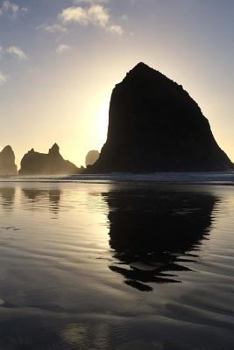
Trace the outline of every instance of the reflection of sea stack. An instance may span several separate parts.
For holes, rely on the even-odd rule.
[[[21,162],[21,167],[20,172],[19,170],[20,175],[35,175],[46,174],[50,175],[65,174],[76,174],[80,171],[74,164],[68,161],[63,159],[63,158],[59,152],[59,148],[57,144],[54,144],[52,148],[50,149],[48,154],[39,153],[34,151],[34,148],[26,154],[23,158]]]
[[[88,152],[86,156],[86,167],[87,167],[94,164],[98,159],[100,155],[100,152],[96,150],[92,150]]]
[[[225,170],[233,165],[227,156],[219,147],[214,138],[208,121],[203,115],[198,105],[182,87],[159,72],[140,62],[136,67],[129,72],[121,83],[117,84],[112,93],[109,116],[109,126],[107,140],[101,152],[100,158],[92,168],[93,172],[127,171],[140,172],[165,171],[176,171]]]
[[[0,188],[0,197],[2,205],[5,210],[12,210],[14,205],[15,195],[15,188],[13,187],[4,187]]]
[[[148,191],[144,190],[122,189],[123,190],[113,191],[103,195],[109,207],[110,237],[110,246],[115,252],[115,257],[121,262],[130,267],[118,264],[112,264],[110,267],[112,271],[122,274],[125,278],[126,283],[141,290],[150,290],[151,288],[147,283],[154,282],[158,283],[179,281],[176,277],[171,274],[173,271],[186,270],[179,256],[188,253],[199,246],[199,242],[208,234],[212,221],[212,212],[217,199],[211,194],[204,192],[181,192],[149,189]],[[171,275],[164,275],[166,271]]]
[[[56,214],[59,212],[61,195],[61,190],[57,188],[46,190],[48,189],[23,188],[23,192],[25,197],[33,204],[38,202],[43,201],[48,197],[49,201],[49,208],[52,212]],[[32,210],[37,209],[37,206],[32,206]]]
[[[7,145],[0,153],[0,176],[6,176],[13,175],[17,175],[17,168],[15,162],[15,155],[11,147],[11,146]]]

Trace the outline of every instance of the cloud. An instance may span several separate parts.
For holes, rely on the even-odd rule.
[[[87,25],[89,22],[88,14],[87,10],[81,7],[77,7],[73,6],[62,10],[61,15],[60,13],[59,17],[63,22],[64,23],[68,23],[75,22],[79,23],[83,25]]]
[[[7,81],[8,79],[6,75],[0,71],[0,86],[4,85]]]
[[[68,32],[68,29],[64,26],[63,26],[60,24],[55,24],[49,25],[43,24],[39,26],[38,25],[37,29],[41,29],[47,32],[52,33],[64,33]]]
[[[4,51],[6,51],[4,52],[11,55],[12,56],[16,57],[21,60],[27,60],[28,58],[24,51],[19,47],[17,46],[11,46],[7,47]]]
[[[77,23],[85,26],[90,25],[102,27],[110,32],[120,35],[124,34],[121,25],[111,24],[111,18],[110,14],[108,10],[105,6],[95,3],[94,4],[94,0],[86,0],[85,3],[89,3],[91,6],[73,6],[63,9],[58,17],[62,22],[64,26],[71,23]]]
[[[122,27],[119,25],[112,25],[109,27],[109,31],[113,33],[117,34],[121,36],[124,32]]]
[[[99,5],[92,5],[87,11],[90,22],[91,23],[95,25],[99,25],[103,27],[104,27],[109,23],[110,17],[108,11],[103,6]]]
[[[73,3],[76,4],[105,4],[109,2],[109,0],[74,0]]]
[[[65,44],[62,44],[58,45],[56,49],[56,53],[61,55],[62,54],[70,50],[71,48],[69,45]]]
[[[67,23],[76,22],[83,25],[87,25],[90,24],[104,27],[108,24],[110,17],[108,12],[106,8],[101,5],[96,4],[98,5],[91,5],[90,7],[84,8],[79,6],[75,6],[69,7],[63,10],[59,16],[63,23]]]
[[[19,5],[12,2],[8,0],[7,0],[3,2],[1,7],[0,8],[0,15],[7,13],[11,14],[14,18],[15,17],[20,13],[24,13],[28,12],[28,9],[25,7],[20,7]]]

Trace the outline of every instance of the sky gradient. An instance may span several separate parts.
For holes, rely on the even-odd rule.
[[[77,0],[16,0],[14,1],[0,1],[0,100],[1,135],[0,147],[10,144],[14,148],[18,165],[24,153],[32,148],[45,153],[55,141],[60,145],[63,156],[79,165],[83,164],[87,152],[91,149],[100,149],[105,141],[108,118],[108,105],[112,89],[137,62],[142,61],[165,74],[182,85],[199,104],[204,114],[209,120],[216,140],[234,161],[234,109],[233,104],[234,82],[234,2],[227,0],[92,0],[81,1]]]

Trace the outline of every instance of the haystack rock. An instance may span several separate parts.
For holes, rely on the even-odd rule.
[[[143,63],[139,63],[129,72],[121,83],[117,84],[112,93],[109,115],[109,126],[107,140],[103,148],[99,159],[92,168],[92,172],[120,172],[124,171],[135,172],[174,171],[206,171],[225,170],[234,166],[229,158],[219,147],[213,135],[208,121],[202,113],[198,105],[182,87],[159,72],[149,67]]]
[[[12,176],[17,175],[17,167],[15,163],[15,155],[11,147],[11,146],[7,145],[9,146],[4,147],[2,151],[0,153],[0,176]]]
[[[100,152],[97,150],[92,150],[87,153],[85,163],[86,161],[86,167],[93,165],[98,159],[100,155]]]
[[[72,163],[70,161],[64,160],[59,151],[59,146],[55,143],[49,150],[48,154],[39,153],[34,151],[34,149],[30,150],[27,154],[25,154],[21,162],[21,168],[19,172],[20,175],[48,175],[71,174],[75,174],[79,173],[79,169]]]

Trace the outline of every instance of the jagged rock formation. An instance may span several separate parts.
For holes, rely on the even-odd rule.
[[[70,161],[64,160],[59,151],[59,146],[55,143],[49,150],[48,154],[39,153],[34,151],[34,149],[30,150],[27,154],[25,154],[21,162],[21,168],[19,172],[20,175],[47,175],[70,174],[75,174],[79,173],[79,169],[72,163]]]
[[[113,91],[110,104],[108,137],[99,159],[91,169],[92,172],[109,172],[118,171],[143,172],[166,171],[205,171],[224,170],[233,166],[230,160],[217,144],[211,131],[209,123],[202,113],[198,105],[182,87],[159,72],[142,63],[140,63],[129,72],[121,83],[116,85]]]
[[[8,176],[17,175],[17,167],[15,163],[15,155],[11,147],[11,146],[7,145],[9,146],[4,147],[2,151],[0,153],[0,176]]]
[[[93,165],[98,159],[100,155],[100,152],[97,150],[92,150],[88,152],[86,156],[86,167]]]

